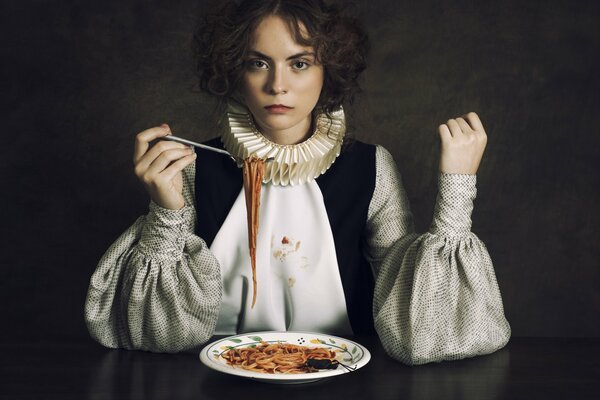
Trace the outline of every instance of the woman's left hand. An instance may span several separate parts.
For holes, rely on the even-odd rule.
[[[439,168],[441,172],[453,174],[476,174],[487,142],[487,136],[481,121],[475,112],[471,112],[461,117],[448,120],[446,124],[439,125],[438,129],[441,140],[441,152]]]

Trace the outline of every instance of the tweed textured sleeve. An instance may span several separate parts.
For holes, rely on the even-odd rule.
[[[510,326],[505,318],[501,296],[490,257],[483,242],[471,231],[471,215],[476,194],[476,175],[439,174],[438,193],[431,230],[423,234],[415,234],[407,196],[402,185],[401,177],[390,153],[379,145],[376,154],[377,172],[375,192],[370,204],[367,225],[367,255],[376,277],[373,307],[375,326],[383,346],[390,356],[409,365],[460,359],[494,352],[506,344],[510,336]]]
[[[116,348],[139,349],[157,352],[175,352],[196,348],[212,336],[218,317],[222,291],[219,264],[204,241],[195,234],[194,184],[195,166],[193,162],[183,170],[185,207],[180,210],[167,210],[151,202],[148,215],[140,217],[113,243],[101,259],[91,278],[85,305],[85,320],[91,336],[106,347]]]

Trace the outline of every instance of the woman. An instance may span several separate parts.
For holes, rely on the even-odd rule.
[[[203,151],[197,155],[186,146],[168,141],[152,142],[170,134],[167,124],[137,134],[134,157],[135,171],[151,196],[150,213],[139,218],[106,252],[91,280],[84,314],[91,335],[105,346],[168,352],[198,348],[214,334],[272,330],[318,331],[346,335],[376,332],[389,355],[409,365],[463,358],[495,351],[505,345],[510,335],[491,261],[483,243],[470,230],[477,169],[486,144],[485,130],[475,112],[439,126],[442,145],[438,195],[432,227],[428,233],[416,235],[401,179],[390,153],[380,146],[344,141],[345,123],[342,107],[358,89],[357,79],[365,66],[366,36],[354,19],[344,16],[340,8],[317,1],[251,0],[229,5],[198,31],[199,68],[202,87],[228,104],[222,136],[208,144],[222,146],[237,157],[270,157],[262,189],[257,254],[257,306],[251,307],[251,274],[241,169],[227,157]]]

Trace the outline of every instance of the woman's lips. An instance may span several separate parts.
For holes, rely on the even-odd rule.
[[[287,112],[291,110],[292,108],[293,107],[288,107],[284,105],[278,104],[274,104],[276,105],[272,105],[264,107],[267,110],[271,113],[279,114]]]

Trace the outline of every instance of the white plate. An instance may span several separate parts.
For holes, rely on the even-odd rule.
[[[221,354],[232,348],[239,348],[256,345],[262,341],[272,343],[285,343],[315,347],[323,347],[331,350],[335,350],[338,354],[338,361],[354,370],[362,367],[368,363],[371,357],[370,352],[363,346],[350,340],[325,334],[306,332],[286,332],[266,331],[241,334],[221,339],[213,342],[204,347],[200,353],[200,360],[208,367],[221,372],[242,377],[273,383],[306,383],[346,373],[350,371],[341,365],[335,370],[321,370],[317,372],[295,374],[265,373],[250,371],[229,366]]]

